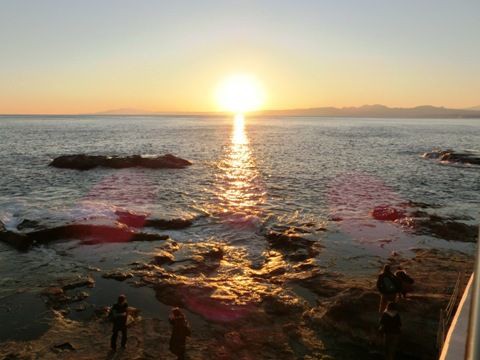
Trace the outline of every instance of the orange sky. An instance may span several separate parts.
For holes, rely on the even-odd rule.
[[[214,0],[190,4],[155,1],[135,2],[106,0],[99,2],[88,0],[77,3],[48,0],[44,3],[0,2],[0,40],[3,46],[0,62],[0,113],[87,113],[120,108],[134,108],[152,111],[218,111],[214,90],[223,79],[233,73],[248,73],[254,75],[262,84],[266,94],[264,109],[276,109],[330,106],[356,106],[379,103],[391,106],[407,107],[427,104],[457,108],[480,105],[480,47],[474,46],[480,34],[474,14],[480,13],[480,2],[423,2],[407,1],[400,4],[381,4],[368,0],[361,6],[353,0],[338,4],[309,1],[298,3],[277,0],[273,9],[271,1],[247,1],[234,5]],[[435,3],[436,12],[432,15],[431,8]]]

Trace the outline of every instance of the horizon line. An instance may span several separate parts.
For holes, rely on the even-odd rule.
[[[197,116],[202,115],[207,116],[216,116],[231,115],[233,112],[223,111],[184,111],[180,110],[176,111],[154,111],[131,108],[119,108],[117,109],[105,110],[101,111],[80,113],[0,113],[1,117],[8,116]],[[270,115],[267,113],[284,112],[305,111],[324,110],[328,109],[335,110],[358,110],[368,108],[382,108],[385,110],[412,110],[426,108],[448,111],[463,111],[480,112],[480,106],[475,106],[463,108],[450,108],[443,106],[438,106],[426,104],[409,107],[392,107],[377,103],[375,104],[366,104],[359,106],[341,106],[343,107],[331,106],[303,107],[276,109],[267,109],[245,112],[245,114],[249,114],[257,116],[266,115]],[[331,115],[322,115],[325,116],[333,116]]]

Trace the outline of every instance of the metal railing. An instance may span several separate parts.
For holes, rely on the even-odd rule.
[[[463,272],[459,272],[457,278],[453,291],[451,295],[448,303],[445,309],[440,309],[440,315],[439,324],[437,332],[437,348],[440,352],[443,347],[446,336],[457,305],[460,298],[462,294],[461,289],[463,289],[464,280],[465,276]]]
[[[480,287],[480,278],[478,275],[480,272],[480,226],[479,228],[479,236],[477,244],[477,252],[473,278],[472,291],[472,300],[470,309],[469,326],[466,344],[466,351],[465,360],[480,360]]]

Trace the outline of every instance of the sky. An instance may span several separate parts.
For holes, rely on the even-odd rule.
[[[462,108],[480,105],[480,0],[254,0],[250,1],[178,0],[0,0],[0,114],[88,113],[119,108],[133,108],[154,111],[218,111],[214,94],[219,82],[233,74],[251,74],[261,83],[265,93],[264,109],[278,109],[375,104],[403,107],[430,105]]]

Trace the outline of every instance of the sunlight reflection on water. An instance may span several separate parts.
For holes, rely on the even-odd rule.
[[[217,176],[217,196],[219,200],[220,212],[227,215],[230,221],[239,222],[246,221],[248,217],[259,215],[259,205],[265,201],[265,194],[250,146],[245,127],[245,119],[243,115],[236,115],[233,122],[233,127],[231,137],[231,143],[227,149],[224,157],[219,163],[218,167],[221,170]]]

